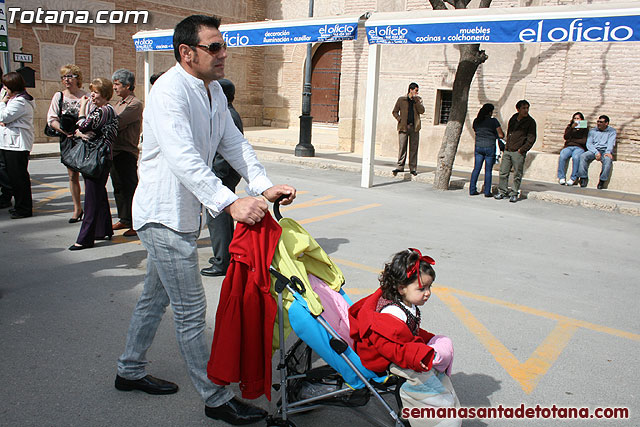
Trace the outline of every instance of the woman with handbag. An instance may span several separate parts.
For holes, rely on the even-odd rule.
[[[33,146],[34,138],[34,125],[33,121],[35,106],[34,98],[26,92],[24,78],[16,72],[11,72],[2,76],[2,83],[6,92],[0,101],[0,156],[4,165],[15,203],[14,208],[9,211],[12,219],[32,217],[32,198],[30,177],[28,169],[29,154]]]
[[[109,174],[111,159],[111,147],[117,135],[117,115],[112,106],[108,104],[113,94],[113,86],[111,81],[105,78],[97,78],[92,81],[90,86],[91,94],[91,101],[95,107],[86,118],[80,113],[78,128],[75,133],[76,137],[80,138],[79,144],[93,144],[100,146],[105,143],[108,145],[107,156],[101,171],[95,176],[83,175],[85,183],[84,217],[79,235],[74,245],[70,246],[68,250],[78,250],[93,247],[95,240],[109,240],[113,234],[111,213],[106,188],[106,184]],[[80,112],[84,111],[89,100],[85,95],[80,101]]]
[[[62,83],[65,89],[55,94],[51,101],[47,116],[47,126],[44,133],[50,136],[59,136],[61,143],[68,137],[73,137],[75,131],[77,127],[77,120],[80,115],[86,115],[86,111],[80,108],[80,99],[89,95],[82,88],[82,73],[79,67],[74,64],[68,64],[61,67],[60,72]],[[79,180],[79,173],[68,168],[69,182],[69,186],[74,208],[72,217],[69,219],[69,223],[74,223],[78,222],[82,219],[83,213],[81,202],[81,188]]]

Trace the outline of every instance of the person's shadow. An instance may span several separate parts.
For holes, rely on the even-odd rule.
[[[488,397],[501,388],[499,381],[490,376],[482,374],[467,374],[463,372],[457,372],[450,377],[460,402],[461,407],[490,407],[491,403]],[[481,419],[463,420],[462,426],[466,427],[485,427],[489,425]]]

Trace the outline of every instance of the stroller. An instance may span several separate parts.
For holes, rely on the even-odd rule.
[[[315,299],[306,296],[310,294],[317,295],[309,285],[318,269],[318,262],[328,269],[329,280],[337,284],[332,291],[341,298],[343,306],[351,306],[352,302],[342,289],[344,278],[338,268],[307,232],[293,220],[281,217],[278,200],[274,205],[274,215],[284,230],[279,245],[279,250],[269,270],[273,278],[271,290],[272,295],[277,297],[277,329],[274,333],[274,341],[279,349],[279,361],[277,368],[280,374],[280,384],[273,384],[273,389],[280,392],[280,396],[275,413],[267,418],[267,426],[296,426],[290,419],[290,415],[309,411],[323,404],[347,406],[363,406],[374,396],[391,418],[394,426],[408,425],[407,421],[400,418],[381,395],[394,391],[398,407],[402,406],[398,391],[404,379],[393,376],[380,376],[364,367],[349,344],[348,327],[348,317],[345,324],[336,326],[335,316],[327,311],[332,307],[317,307]],[[310,256],[306,253],[298,253],[294,245],[287,245],[287,232],[302,234],[309,244],[301,246],[314,248],[315,254]],[[290,348],[286,349],[286,332],[290,326],[299,338]],[[328,365],[312,367],[315,351]],[[327,321],[326,317],[331,317],[331,321]]]

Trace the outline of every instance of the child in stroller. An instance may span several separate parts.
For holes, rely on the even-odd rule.
[[[399,392],[403,405],[402,416],[407,419],[413,408],[448,408],[459,407],[459,403],[449,377],[453,358],[453,348],[451,340],[445,336],[431,334],[420,328],[421,315],[418,306],[425,304],[431,294],[431,285],[435,279],[434,260],[421,254],[417,249],[411,248],[395,254],[379,277],[380,289],[356,303],[349,309],[350,319],[350,334],[354,341],[355,349],[365,367],[375,372],[389,372],[406,379]],[[460,425],[460,420],[431,419],[411,420],[411,425],[426,425],[453,426]]]

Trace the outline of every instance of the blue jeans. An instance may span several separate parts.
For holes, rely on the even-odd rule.
[[[125,378],[135,380],[145,376],[146,354],[152,343],[160,322],[168,304],[171,303],[179,348],[184,359],[192,382],[207,406],[219,406],[233,398],[233,393],[224,387],[216,385],[208,379],[206,370],[210,352],[204,336],[206,308],[206,299],[199,272],[196,240],[199,233],[180,233],[160,224],[150,223],[138,230],[138,236],[148,252],[146,273],[143,291],[134,310],[131,320],[124,352],[117,361],[118,374]]]
[[[586,151],[582,148],[577,146],[570,146],[561,150],[558,165],[558,173],[557,175],[558,179],[564,179],[566,176],[566,167],[568,163],[569,158],[573,159],[572,160],[572,172],[570,178],[572,181],[576,181],[578,179],[578,175],[581,155]]]
[[[589,151],[585,151],[581,156],[580,160],[579,177],[582,178],[588,178],[588,169],[591,162],[595,160],[595,154]],[[604,156],[604,150],[600,152],[601,154],[602,170],[599,179],[602,181],[606,181],[609,179],[612,168],[613,161],[611,158]]]
[[[475,159],[474,168],[471,177],[469,190],[471,195],[477,191],[477,182],[483,163],[485,163],[484,195],[491,195],[492,185],[492,169],[496,159],[496,147],[475,147]]]

